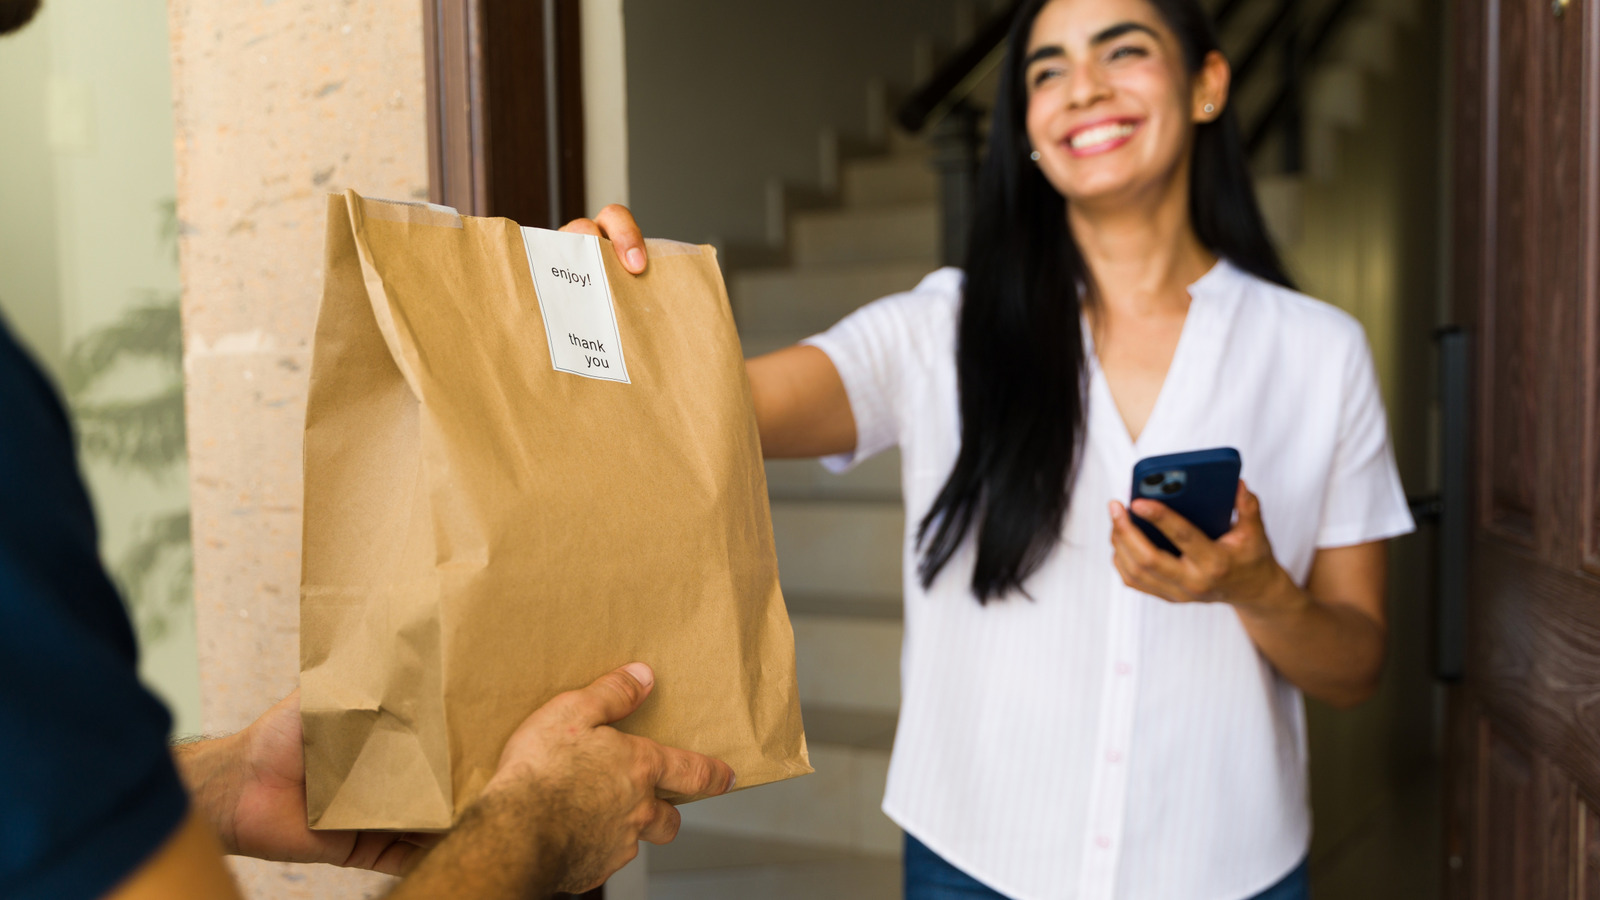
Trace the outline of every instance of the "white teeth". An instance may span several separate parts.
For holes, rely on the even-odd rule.
[[[1109,123],[1104,125],[1094,127],[1074,135],[1070,140],[1070,144],[1073,149],[1082,149],[1095,146],[1125,137],[1132,134],[1135,129],[1134,125],[1126,123]]]

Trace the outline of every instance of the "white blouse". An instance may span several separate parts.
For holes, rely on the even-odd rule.
[[[826,461],[840,469],[896,444],[902,449],[907,531],[903,541],[905,615],[901,709],[883,810],[900,826],[953,864],[1002,893],[1023,900],[1242,900],[1274,884],[1305,856],[1310,839],[1302,697],[1255,648],[1233,610],[1224,604],[1175,605],[1126,587],[1113,567],[1107,500],[1128,501],[1133,465],[1147,456],[1224,446],[1237,447],[1278,561],[1303,586],[1317,549],[1375,541],[1407,533],[1413,525],[1388,442],[1385,414],[1364,332],[1353,318],[1334,307],[1266,282],[1222,261],[1190,289],[1192,302],[1166,381],[1139,441],[1131,441],[1091,351],[1086,442],[1060,544],[1026,586],[1033,600],[1013,595],[980,607],[969,590],[974,553],[969,539],[928,591],[918,583],[915,531],[958,456],[959,422],[954,347],[963,276],[956,268],[934,272],[912,291],[873,302],[809,341],[830,356],[847,389],[859,437],[855,453]]]

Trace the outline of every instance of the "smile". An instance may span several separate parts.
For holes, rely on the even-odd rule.
[[[1105,152],[1120,146],[1132,136],[1139,126],[1139,122],[1124,120],[1099,123],[1083,128],[1068,135],[1065,142],[1070,151],[1079,156]]]

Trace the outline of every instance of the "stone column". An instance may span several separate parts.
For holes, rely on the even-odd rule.
[[[352,187],[369,196],[402,199],[427,197],[423,41],[420,2],[172,0],[170,8],[175,105],[177,181],[188,397],[189,451],[194,530],[195,579],[203,718],[208,731],[236,731],[297,685],[297,627],[302,486],[301,449],[310,342],[320,292],[325,194]],[[239,861],[235,870],[251,898],[355,898],[380,893],[388,879],[344,870]]]

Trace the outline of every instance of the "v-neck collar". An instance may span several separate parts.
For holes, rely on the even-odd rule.
[[[1172,360],[1154,404],[1138,439],[1134,440],[1118,410],[1099,361],[1086,315],[1082,327],[1090,381],[1088,392],[1088,440],[1113,454],[1114,468],[1131,462],[1163,443],[1178,411],[1170,409],[1191,384],[1210,381],[1201,377],[1219,363],[1237,289],[1238,270],[1223,257],[1188,289],[1191,300]]]

